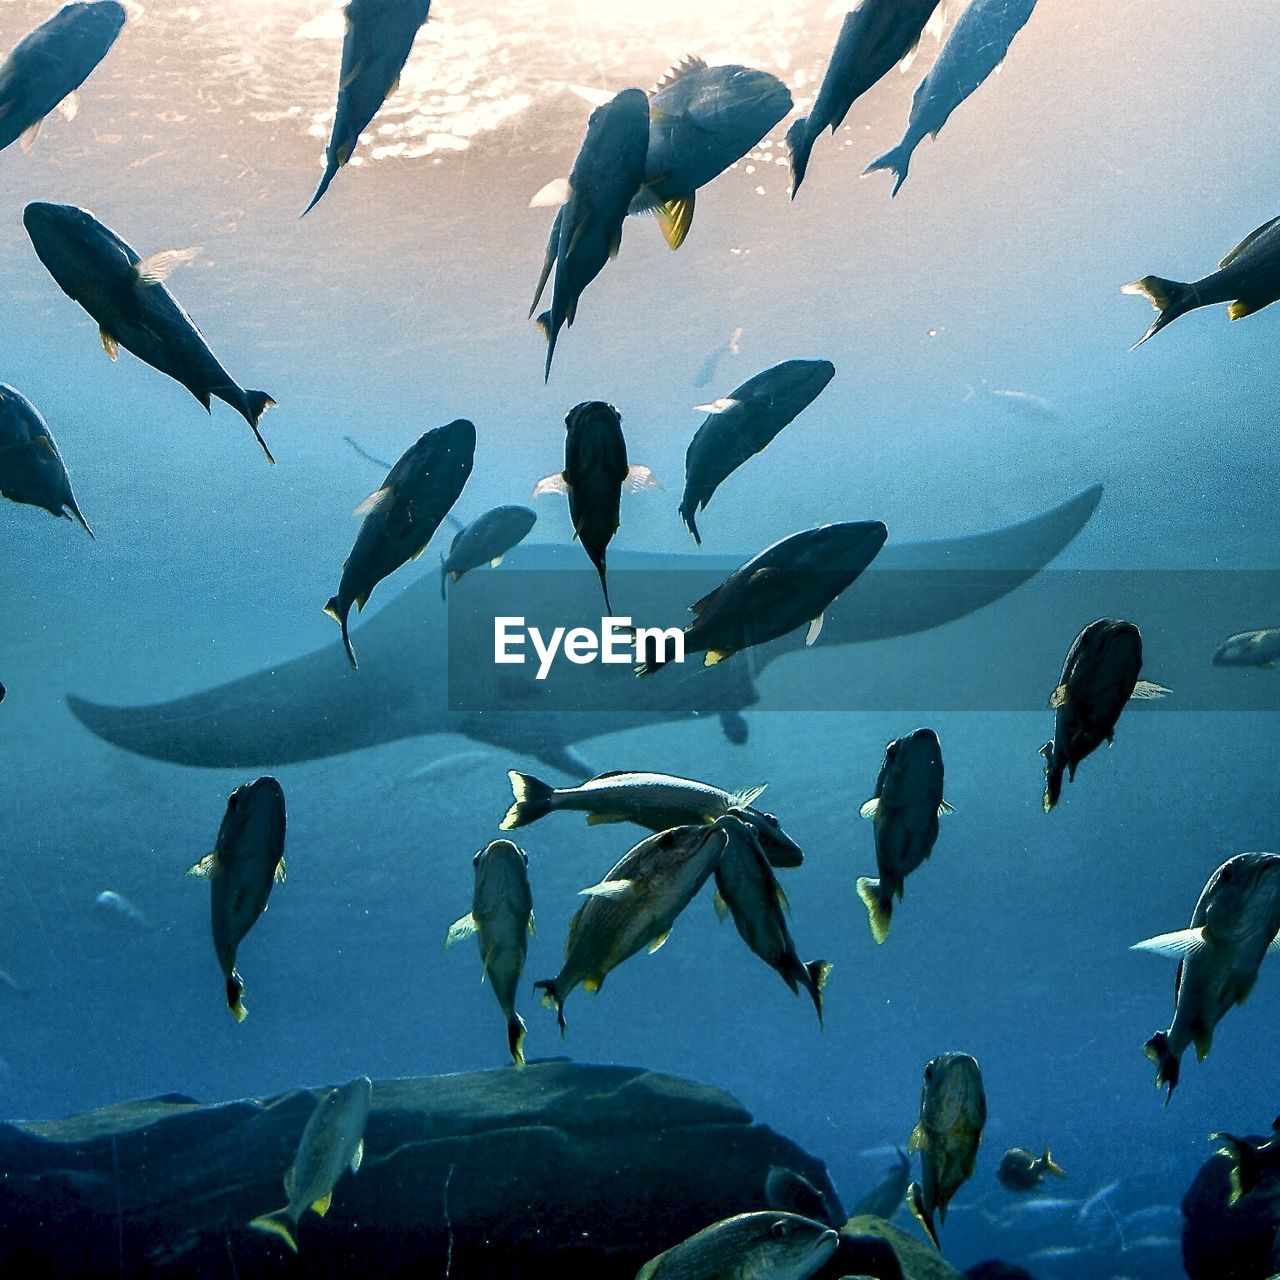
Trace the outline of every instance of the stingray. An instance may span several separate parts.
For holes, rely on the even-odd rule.
[[[804,649],[804,628],[709,669],[694,663],[671,667],[663,681],[637,681],[627,667],[559,664],[549,680],[535,680],[536,661],[523,667],[492,665],[492,613],[520,613],[559,624],[600,621],[594,576],[580,569],[580,554],[568,545],[520,544],[498,568],[467,576],[446,605],[428,576],[412,584],[359,628],[362,668],[351,671],[337,643],[203,691],[160,703],[118,707],[67,695],[69,708],[98,737],[141,756],[195,767],[261,769],[329,757],[402,739],[460,733],[475,742],[539,759],[573,777],[592,773],[574,745],[605,733],[695,717],[718,717],[730,741],[744,742],[748,732],[742,712],[762,701],[757,683],[771,662]],[[1022,523],[966,537],[885,546],[870,570],[829,609],[819,642],[811,652],[928,631],[990,605],[1034,576],[1073,540],[1095,512],[1103,489],[1096,485]],[[686,606],[746,558],[619,551],[610,568],[618,573],[621,610],[646,625],[661,613],[662,626],[678,622]]]

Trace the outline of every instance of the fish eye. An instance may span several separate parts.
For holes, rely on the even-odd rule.
[[[789,1233],[788,1224],[782,1220],[778,1220],[773,1223],[770,1228],[770,1236],[776,1240],[782,1240],[786,1238]]]

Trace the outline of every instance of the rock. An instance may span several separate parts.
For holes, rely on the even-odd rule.
[[[841,1231],[842,1241],[837,1254],[815,1275],[814,1280],[837,1280],[841,1277],[863,1273],[889,1280],[899,1275],[905,1280],[963,1280],[961,1274],[949,1265],[929,1243],[917,1239],[879,1217],[865,1215],[850,1218]],[[858,1259],[864,1259],[879,1270],[869,1268]]]
[[[1181,1203],[1183,1216],[1182,1247],[1184,1265],[1191,1280],[1267,1280],[1280,1270],[1280,1173],[1267,1173],[1257,1188],[1233,1205],[1229,1205],[1231,1160],[1216,1152],[1202,1165]],[[1266,1138],[1249,1139],[1261,1143]]]
[[[328,1216],[304,1215],[296,1258],[279,1239],[247,1228],[248,1220],[285,1204],[282,1180],[320,1091],[294,1091],[272,1098],[206,1106],[177,1095],[117,1105],[50,1123],[0,1125],[0,1276],[89,1275],[266,1277],[369,1275],[489,1280],[554,1275],[557,1280],[632,1280],[644,1261],[720,1218],[765,1207],[764,1186],[771,1167],[792,1170],[838,1204],[824,1164],[752,1118],[732,1097],[712,1088],[644,1070],[549,1061],[516,1069],[375,1083],[362,1168],[338,1182]]]

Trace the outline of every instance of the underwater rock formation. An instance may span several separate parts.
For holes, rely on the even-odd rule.
[[[1204,1162],[1181,1202],[1183,1216],[1182,1249],[1184,1265],[1190,1280],[1268,1280],[1280,1270],[1280,1175],[1265,1173],[1257,1188],[1231,1205],[1230,1158],[1217,1152]],[[1249,1140],[1261,1143],[1268,1139],[1259,1135]]]
[[[254,1277],[380,1275],[488,1280],[554,1275],[560,1280],[632,1280],[644,1261],[721,1217],[766,1207],[764,1187],[771,1167],[791,1170],[838,1204],[824,1165],[750,1116],[732,1097],[713,1088],[640,1069],[584,1065],[556,1060],[514,1069],[376,1083],[360,1171],[340,1178],[327,1215],[304,1214],[295,1257],[281,1239],[248,1229],[248,1221],[285,1203],[282,1179],[321,1091],[296,1090],[271,1098],[206,1106],[176,1095],[112,1106],[54,1122],[0,1125],[0,1275],[64,1277],[93,1274]],[[897,1272],[879,1267],[849,1239],[841,1253],[858,1273],[894,1280]],[[909,1280],[945,1273],[908,1271]]]

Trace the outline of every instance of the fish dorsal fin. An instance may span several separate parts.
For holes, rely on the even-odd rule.
[[[444,944],[447,949],[455,943],[468,937],[475,933],[477,926],[472,914],[468,913],[453,923],[448,930]]]
[[[859,816],[866,819],[870,819],[875,817],[880,807],[880,802],[878,797],[872,797],[862,804],[859,810]]]
[[[358,1173],[362,1163],[364,1154],[364,1141],[362,1137],[358,1142],[350,1162],[350,1169],[353,1174]]]
[[[202,251],[201,246],[192,246],[186,248],[160,251],[139,260],[134,266],[133,270],[137,283],[146,287],[154,286],[165,281],[177,267],[188,264],[197,258]]]
[[[42,119],[37,121],[30,126],[21,134],[19,143],[21,151],[25,153],[29,151],[35,143],[39,135],[42,123]]]
[[[332,1190],[311,1203],[311,1207],[319,1216],[324,1217],[327,1213],[330,1207],[332,1199]]]
[[[1201,949],[1207,943],[1203,927],[1196,927],[1155,936],[1133,945],[1130,949],[1144,951],[1176,958],[1183,959]]]
[[[720,589],[719,585],[711,591],[689,606],[689,611],[697,617],[700,617],[712,603]]]
[[[1254,243],[1270,230],[1280,224],[1280,216],[1267,221],[1244,238],[1219,262],[1219,269],[1225,268],[1233,263]]]
[[[673,197],[657,205],[654,211],[664,238],[672,251],[678,250],[684,242],[691,226],[695,207],[695,192],[687,195]]]
[[[707,68],[707,64],[701,57],[694,55],[688,55],[663,74],[650,92],[651,96],[661,90],[674,84],[688,75]]]
[[[79,109],[79,102],[78,95],[73,91],[58,103],[56,109],[63,119],[69,123],[75,119]]]
[[[296,1173],[292,1166],[284,1173],[284,1188],[287,1197],[291,1200],[294,1194],[296,1183]]]
[[[371,515],[383,510],[392,499],[395,491],[390,485],[385,485],[371,494],[352,510],[352,517],[363,517]]]
[[[1065,705],[1068,699],[1068,692],[1066,684],[1061,684],[1055,688],[1051,695],[1048,704],[1051,709],[1057,709]]]
[[[195,877],[208,879],[215,875],[220,869],[220,864],[217,853],[213,851],[206,855],[189,868],[187,874]]]
[[[105,353],[112,362],[118,359],[119,349],[118,340],[104,328],[100,328],[99,332],[100,342]]]

